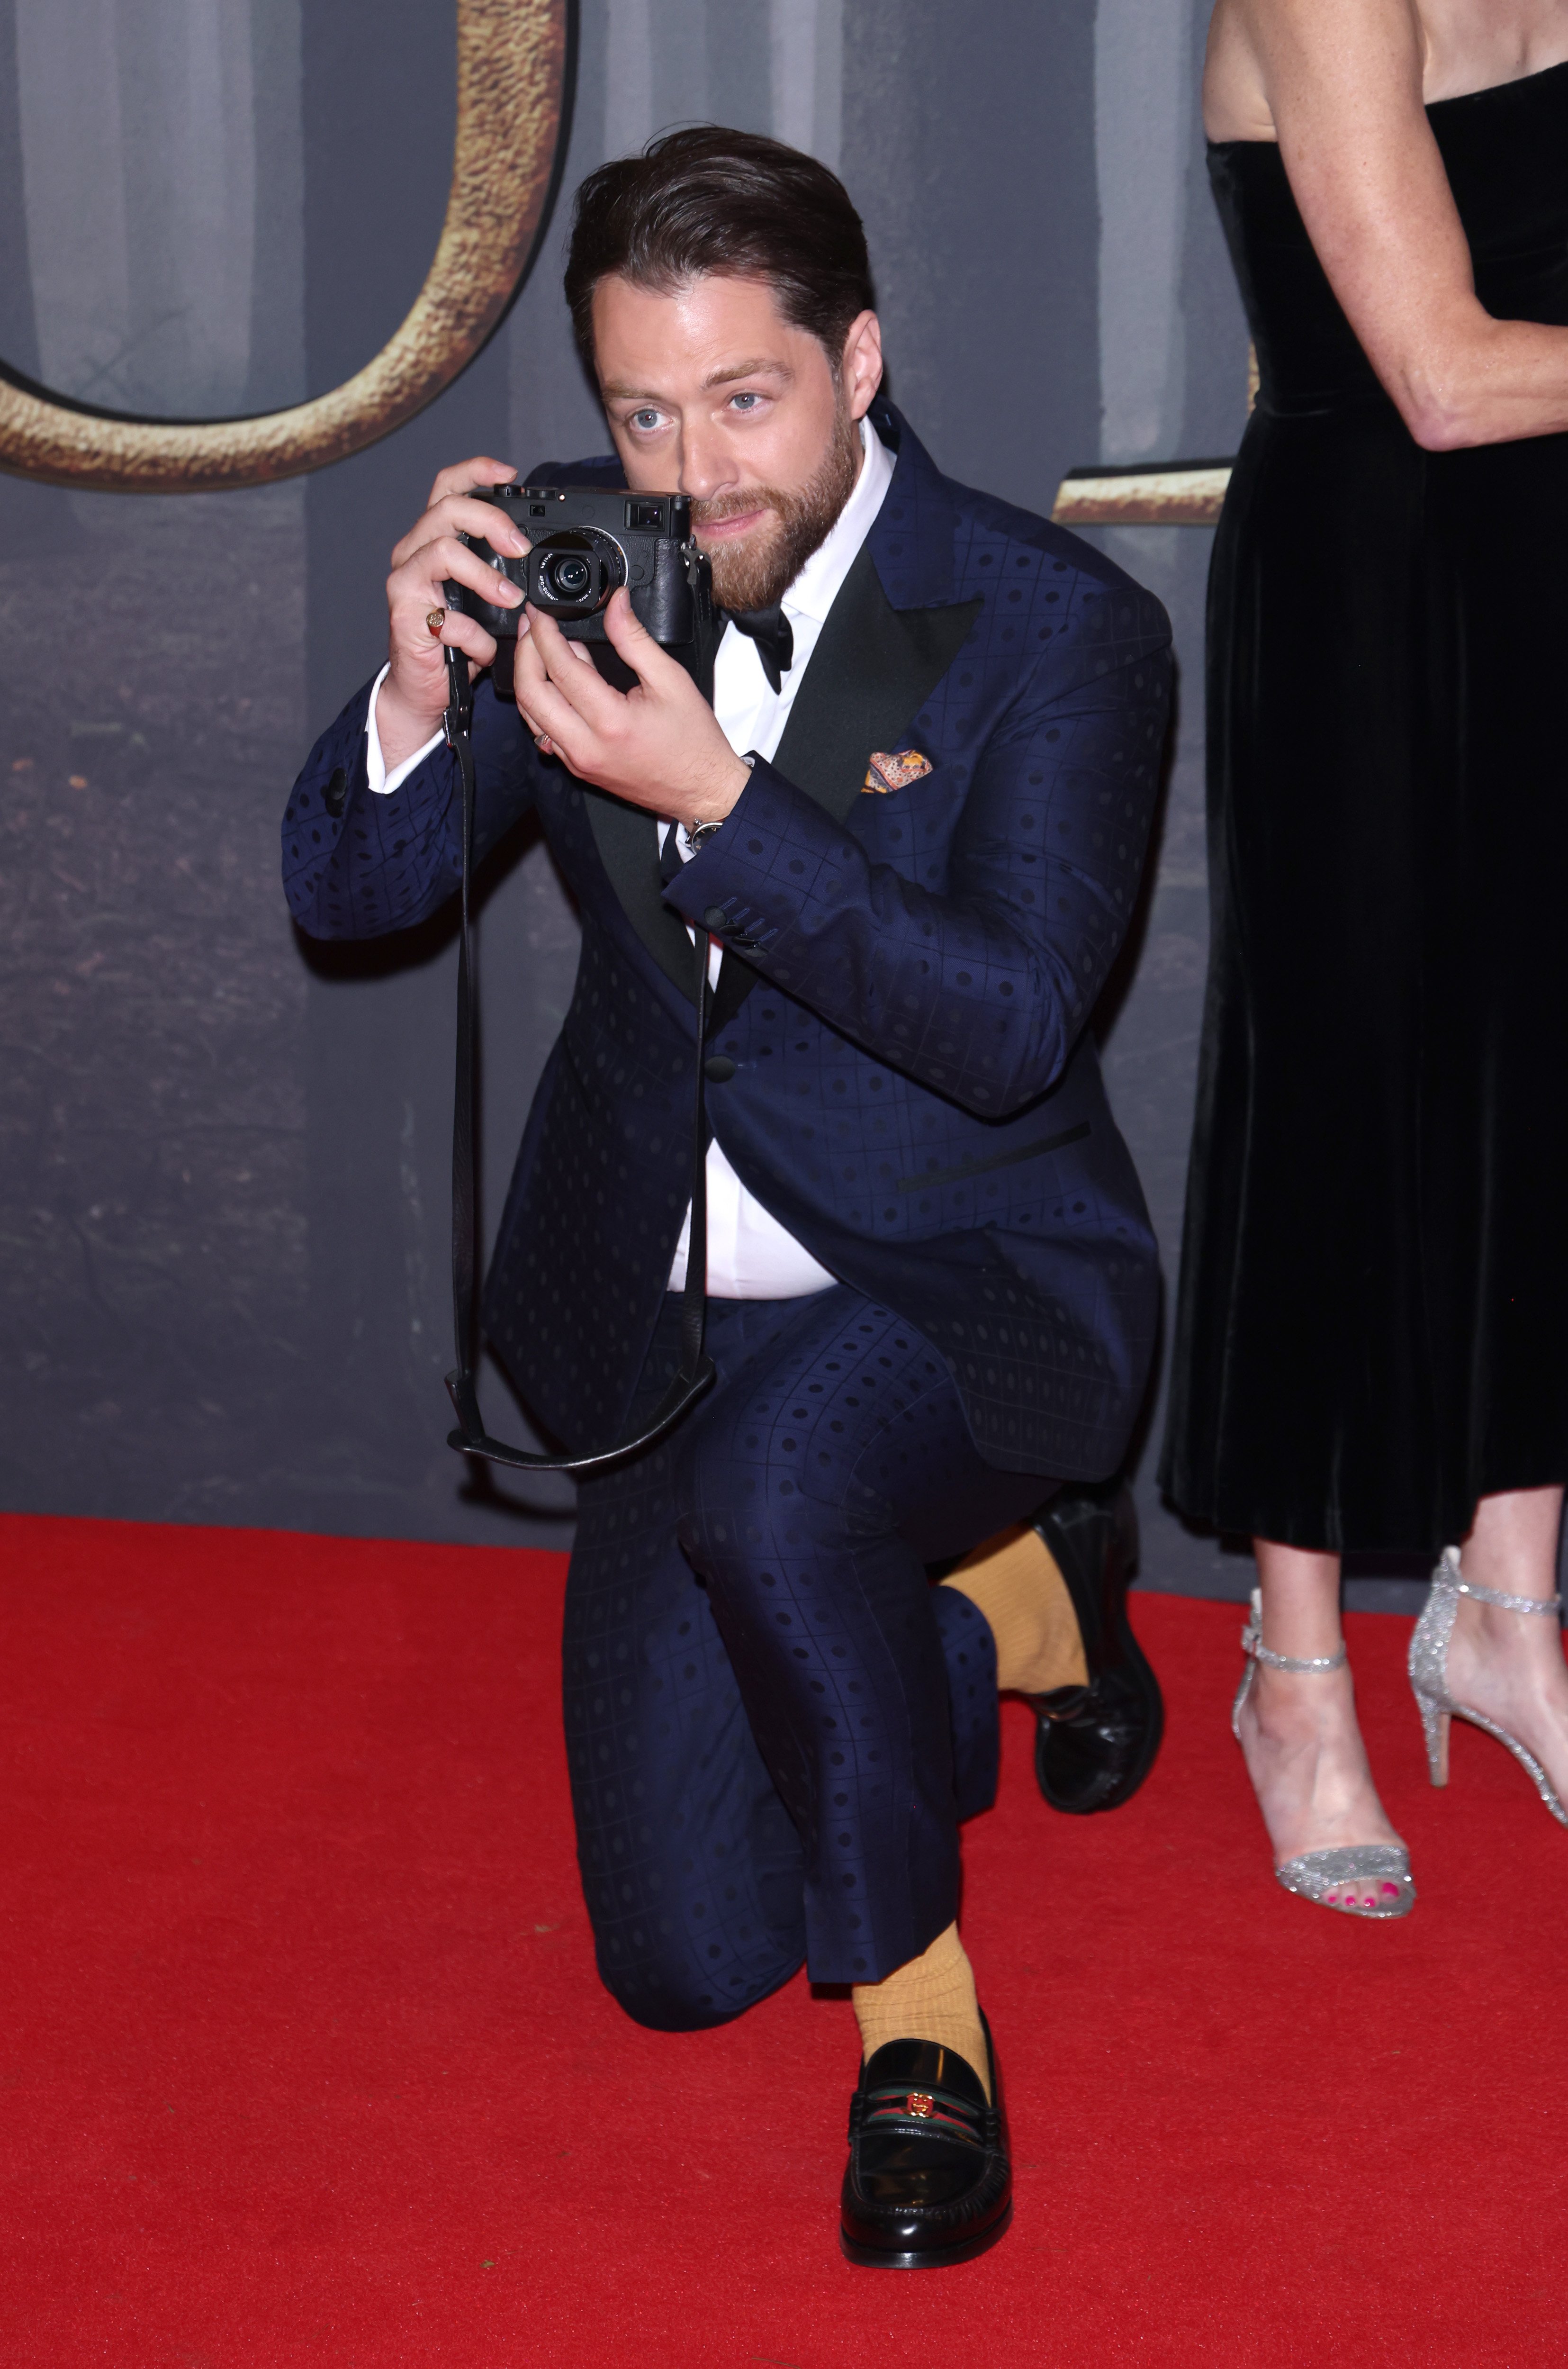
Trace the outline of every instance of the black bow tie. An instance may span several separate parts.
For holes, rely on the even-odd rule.
[[[736,628],[754,641],[767,681],[775,694],[781,691],[783,675],[793,664],[794,647],[792,626],[778,602],[771,606],[750,611],[732,610],[727,612]]]

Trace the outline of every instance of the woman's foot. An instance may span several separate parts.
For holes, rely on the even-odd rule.
[[[1278,1868],[1307,1854],[1369,1846],[1402,1847],[1378,1798],[1356,1717],[1354,1688],[1348,1666],[1328,1671],[1284,1672],[1258,1664],[1236,1716],[1236,1728]],[[1381,1875],[1333,1883],[1313,1896],[1345,1914],[1390,1914],[1401,1899],[1401,1886]]]
[[[1522,1614],[1460,1596],[1448,1650],[1447,1682],[1454,1701],[1481,1713],[1516,1740],[1540,1763],[1560,1802],[1568,1802],[1568,1670],[1558,1618],[1539,1614]]]

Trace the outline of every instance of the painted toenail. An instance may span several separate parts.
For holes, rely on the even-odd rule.
[[[1339,1894],[1331,1892],[1326,1897],[1329,1905],[1338,1905]]]
[[[1381,1888],[1382,1894],[1386,1897],[1398,1897],[1398,1887],[1391,1883],[1385,1883]]]

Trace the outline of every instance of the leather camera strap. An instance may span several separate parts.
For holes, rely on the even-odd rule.
[[[445,651],[450,699],[443,723],[460,770],[462,804],[461,876],[452,1163],[452,1275],[456,1368],[445,1377],[459,1425],[448,1436],[448,1446],[462,1453],[512,1468],[590,1478],[657,1443],[715,1379],[715,1368],[704,1350],[706,1251],[706,1161],[703,1051],[707,1025],[709,938],[701,929],[696,932],[696,1046],[692,1167],[687,1276],[681,1303],[680,1359],[674,1379],[647,1424],[636,1436],[585,1456],[557,1457],[524,1450],[494,1438],[486,1430],[477,1402],[478,1319],[476,1306],[477,1223],[475,1131],[477,1077],[477,982],[471,935],[471,887],[476,781],[471,736],[473,701],[466,658],[449,646]]]

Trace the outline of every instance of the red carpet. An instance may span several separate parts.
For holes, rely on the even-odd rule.
[[[1090,1822],[1054,1818],[1032,1790],[1027,1716],[1009,1706],[1001,1806],[967,1830],[966,1935],[1003,2055],[1019,2171],[1013,2233],[975,2265],[910,2277],[849,2269],[836,2253],[834,2204],[855,2047],[849,2008],[795,1985],[724,2032],[674,2038],[638,2031],[596,1987],[571,1852],[555,1673],[561,1557],[17,1517],[0,1520],[6,1581],[3,2102],[6,2135],[0,2352],[7,2369],[312,2369],[315,2366],[933,2369],[938,2364],[1563,2363],[1565,2080],[1559,2028],[1568,1915],[1568,1840],[1496,1747],[1458,1732],[1448,1794],[1429,1791],[1401,1671],[1407,1623],[1362,1617],[1352,1634],[1373,1755],[1425,1897],[1406,1925],[1361,1928],[1288,1898],[1272,1884],[1225,1716],[1238,1665],[1235,1609],[1152,1597],[1138,1617],[1168,1688],[1171,1733],[1153,1779],[1128,1810]]]

